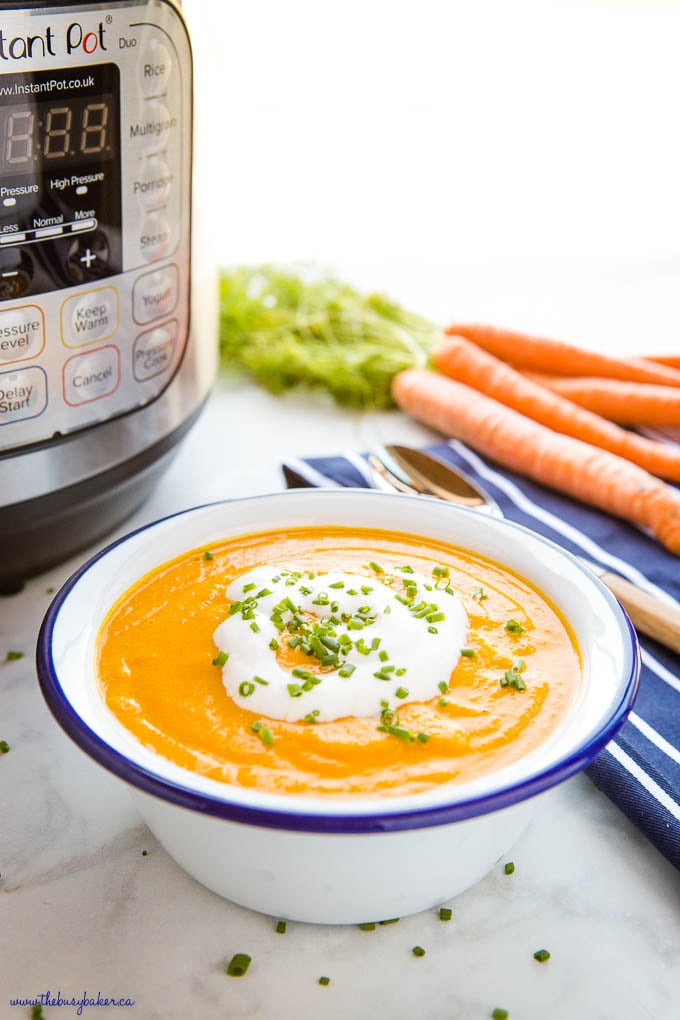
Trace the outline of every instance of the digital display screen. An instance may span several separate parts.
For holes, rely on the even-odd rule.
[[[12,105],[0,106],[0,174],[35,174],[38,169],[59,172],[61,168],[117,157],[117,137],[114,98],[110,92],[95,95],[75,96],[23,101]]]

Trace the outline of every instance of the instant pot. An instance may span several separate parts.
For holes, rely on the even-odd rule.
[[[214,270],[201,267],[200,240],[192,245],[192,57],[187,29],[178,5],[167,0],[110,0],[106,3],[0,2],[0,591],[15,591],[28,576],[73,553],[105,533],[141,503],[200,410],[213,381],[216,359],[216,298]]]

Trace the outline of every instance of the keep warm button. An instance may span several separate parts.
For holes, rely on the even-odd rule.
[[[63,366],[63,378],[64,400],[71,406],[81,405],[104,397],[112,393],[117,389],[120,379],[120,355],[116,346],[110,345],[72,357]]]
[[[159,375],[165,372],[171,367],[175,352],[178,324],[177,320],[172,320],[163,325],[141,334],[134,343],[133,350],[133,373],[136,381],[143,381]]]
[[[115,333],[118,327],[118,292],[110,286],[79,293],[69,298],[62,304],[61,317],[62,340],[65,346],[76,347],[107,339]]]

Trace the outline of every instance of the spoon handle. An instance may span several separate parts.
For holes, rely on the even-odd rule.
[[[633,624],[637,629],[680,654],[680,609],[660,601],[654,596],[642,590],[621,576],[609,571],[600,575],[601,579],[617,597],[627,612]]]

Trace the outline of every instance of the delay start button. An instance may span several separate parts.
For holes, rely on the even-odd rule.
[[[45,335],[44,318],[42,310],[37,305],[26,305],[0,311],[0,364],[32,359],[40,354],[45,344]]]
[[[67,360],[63,367],[63,389],[65,402],[71,406],[76,406],[100,399],[114,392],[118,387],[120,380],[120,352],[115,346],[110,345],[74,356]]]
[[[110,338],[118,328],[119,311],[117,290],[111,287],[103,287],[76,294],[66,300],[61,307],[61,321],[62,341],[66,347],[77,347]]]
[[[17,371],[0,373],[0,426],[36,417],[44,411],[47,405],[47,377],[45,371],[38,367],[30,367]]]
[[[171,321],[141,334],[134,343],[133,350],[133,373],[136,381],[144,381],[159,375],[169,370],[174,359],[177,338],[178,320]]]

